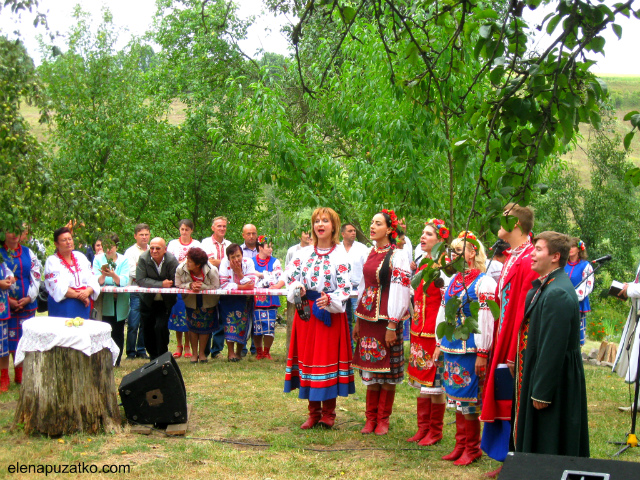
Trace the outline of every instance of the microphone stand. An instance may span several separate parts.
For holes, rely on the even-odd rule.
[[[594,270],[584,278],[579,284],[574,287],[576,289],[586,281],[590,276],[594,275],[596,271],[597,271],[603,266],[605,262],[601,262],[603,263],[598,263],[595,268],[591,269]]]
[[[628,449],[634,447],[638,447],[639,442],[636,433],[636,418],[638,410],[638,404],[640,389],[640,351],[637,360],[636,378],[634,382],[635,386],[634,399],[632,407],[632,417],[631,430],[627,437],[626,442],[609,442],[618,445],[624,445],[621,449],[612,456],[616,457],[623,453]],[[634,332],[630,337],[628,345],[626,347],[627,351],[630,352],[633,338],[638,336],[638,321],[640,317],[636,304],[635,325],[632,332]],[[635,338],[636,342],[640,341],[640,338]]]

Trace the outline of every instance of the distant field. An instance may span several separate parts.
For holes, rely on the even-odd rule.
[[[617,122],[614,131],[622,137],[631,129],[629,122],[623,122],[623,117],[630,111],[636,110],[640,111],[640,76],[616,75],[604,75],[599,77],[606,82],[616,111]],[[577,148],[562,157],[577,169],[584,185],[588,185],[590,175],[586,152],[587,145],[590,137],[593,133],[590,125],[581,124],[580,129],[581,140],[579,139]],[[40,115],[38,109],[23,103],[21,110],[23,115],[31,126],[36,138],[41,141],[46,141],[48,136],[48,126],[39,124]],[[171,105],[168,120],[170,124],[179,124],[185,121],[185,104],[176,99]],[[631,144],[630,160],[640,167],[640,134],[637,134]],[[623,148],[621,143],[619,148]]]

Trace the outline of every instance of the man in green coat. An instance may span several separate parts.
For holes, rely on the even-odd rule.
[[[514,427],[516,452],[589,457],[589,449],[586,388],[581,355],[579,334],[580,326],[578,299],[571,281],[564,270],[570,246],[569,236],[547,230],[534,238],[535,249],[531,256],[533,269],[541,277],[532,282],[533,288],[527,293],[524,318],[519,331],[516,365],[516,421]]]

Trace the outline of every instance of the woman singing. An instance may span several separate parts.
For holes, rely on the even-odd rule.
[[[420,390],[417,400],[417,416],[418,432],[406,441],[417,442],[422,446],[434,445],[442,439],[443,421],[446,405],[446,398],[442,380],[443,370],[442,359],[434,356],[437,348],[435,329],[443,293],[445,282],[436,280],[430,284],[424,293],[424,281],[421,282],[415,292],[414,313],[410,329],[410,356],[407,371],[410,385]],[[421,258],[431,258],[431,251],[438,242],[445,242],[451,235],[443,220],[433,218],[427,221],[420,239],[420,245],[422,252]],[[424,264],[418,271],[428,267]]]
[[[494,320],[486,301],[495,299],[496,282],[484,273],[486,256],[483,246],[478,242],[478,247],[467,241],[463,252],[464,238],[476,240],[472,232],[463,232],[452,243],[452,260],[463,255],[467,268],[463,273],[457,273],[446,289],[438,315],[436,326],[445,320],[445,305],[454,295],[461,300],[462,312],[457,314],[457,326],[463,325],[466,317],[471,316],[470,302],[479,301],[479,309],[477,317],[479,333],[470,335],[467,340],[442,338],[440,342],[440,350],[444,352],[444,369],[443,380],[447,396],[457,402],[456,421],[456,443],[453,451],[441,458],[452,461],[456,465],[469,465],[481,457],[480,442],[480,425],[479,416],[481,409],[482,386],[488,356],[492,345]]]
[[[354,358],[354,367],[360,370],[363,384],[367,386],[366,407],[366,422],[361,434],[385,435],[389,428],[389,421],[395,397],[396,385],[401,383],[404,377],[403,323],[409,316],[408,310],[411,292],[409,259],[403,251],[396,248],[396,241],[398,220],[393,210],[384,210],[373,217],[370,229],[370,237],[377,245],[371,250],[363,268],[363,281],[359,284],[354,335],[356,342]]]
[[[349,265],[346,251],[339,244],[340,219],[336,212],[329,208],[317,208],[311,216],[313,245],[300,249],[287,267],[285,274],[288,287],[288,299],[292,304],[298,300],[297,293],[305,297],[302,301],[311,311],[306,321],[296,312],[293,323],[286,369],[284,392],[299,389],[299,398],[308,400],[309,417],[300,427],[307,430],[318,424],[326,428],[331,428],[335,422],[336,397],[355,393],[354,376],[351,366],[352,354],[345,304],[350,294],[351,286],[348,273]]]

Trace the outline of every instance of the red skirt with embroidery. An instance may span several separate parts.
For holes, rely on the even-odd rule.
[[[294,317],[286,368],[284,392],[289,392],[295,389],[299,389],[298,398],[314,401],[323,401],[355,393],[354,373],[351,364],[352,360],[351,343],[346,313],[331,314],[331,326],[327,326],[312,314],[308,321],[301,320],[297,312]]]
[[[362,372],[368,372],[367,379],[382,381],[377,383],[384,383],[386,379],[393,383],[400,383],[404,376],[404,352],[402,338],[402,322],[398,323],[396,333],[399,342],[389,348],[385,342],[388,323],[385,319],[373,323],[359,318],[360,337],[356,345],[353,366]]]
[[[436,341],[435,337],[418,336],[412,334],[410,338],[410,355],[407,370],[407,374],[410,380],[427,387],[433,387],[438,368],[434,361],[433,356],[436,346]]]

